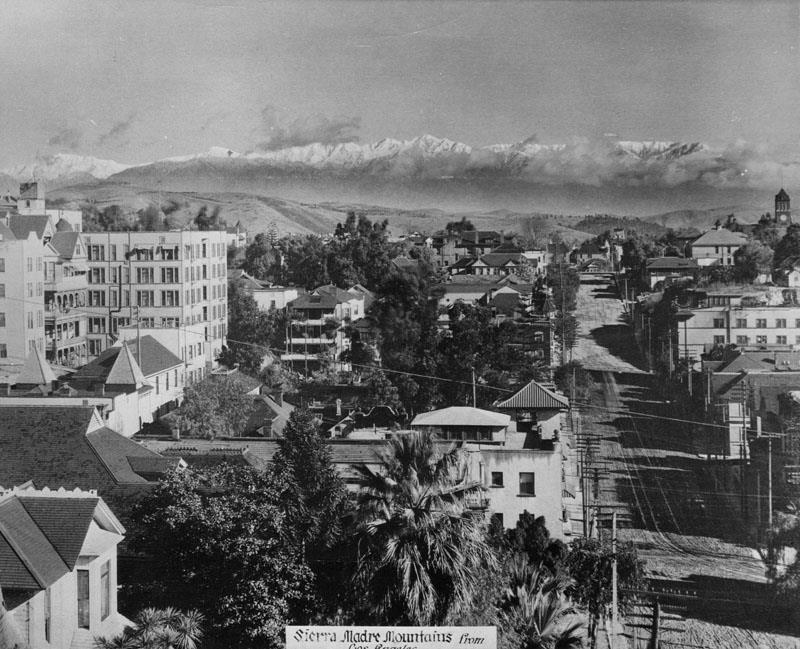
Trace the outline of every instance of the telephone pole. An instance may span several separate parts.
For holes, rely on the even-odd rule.
[[[610,642],[611,649],[616,649],[616,635],[619,621],[618,618],[618,569],[617,546],[617,513],[615,510],[612,514],[612,624]]]

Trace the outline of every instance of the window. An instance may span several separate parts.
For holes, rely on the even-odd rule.
[[[88,259],[91,261],[101,261],[105,260],[105,247],[102,245],[90,245],[87,250],[88,254]]]
[[[27,315],[27,328],[32,329],[34,328],[34,317],[33,312],[28,312]]]
[[[89,574],[89,570],[77,570],[77,588],[78,610],[78,622],[79,628],[90,629],[90,595]]]
[[[105,295],[106,297],[105,291],[99,290],[95,290],[93,291],[89,291],[88,295],[89,299],[89,306],[105,306],[106,304]]]
[[[0,297],[5,297],[5,284],[0,284]]]
[[[137,291],[137,302],[138,306],[143,306],[148,307],[154,305],[154,291]]]
[[[776,343],[782,345],[786,345],[787,343],[787,336],[783,335],[780,335],[776,336]]]
[[[0,272],[5,272],[5,258],[0,258]]]
[[[713,336],[713,342],[715,345],[718,344],[725,344],[726,340],[724,335],[717,335]]]
[[[713,327],[716,328],[725,328],[725,320],[721,318],[714,318],[713,321]]]
[[[736,321],[736,328],[747,328],[747,319],[745,318],[737,318]]]
[[[800,328],[800,319],[796,319],[795,322],[795,328]]]
[[[167,390],[167,392],[170,388],[170,380],[169,373],[166,373],[165,376],[165,390]]]
[[[0,358],[7,358],[7,345],[3,343],[1,344],[0,345]]]
[[[775,327],[785,329],[787,325],[787,320],[785,319],[780,318],[775,321],[776,322]]]
[[[504,487],[503,478],[503,472],[496,472],[492,471],[491,474],[491,487]]]
[[[767,326],[767,320],[765,319],[756,319],[756,328],[766,328]]]
[[[101,620],[105,620],[110,614],[111,595],[110,572],[110,561],[106,561],[101,567],[100,578],[101,604]]]
[[[28,256],[26,260],[27,264],[27,271],[32,273],[33,269],[33,258]]]
[[[756,344],[767,344],[767,336],[762,335],[760,336],[756,336]]]
[[[88,281],[92,284],[105,284],[105,268],[92,268],[89,274]]]
[[[43,285],[41,282],[37,282],[36,291],[36,295],[38,296],[42,296],[43,294]]]
[[[494,527],[498,527],[504,530],[504,521],[502,513],[492,513],[490,520],[490,525]]]
[[[179,306],[179,291],[161,291],[161,306]]]
[[[155,391],[157,396],[160,392],[160,377],[158,376],[156,376],[155,387]]]
[[[42,328],[43,324],[43,313],[40,309],[38,312],[37,310],[37,326]]]
[[[33,283],[31,282],[27,282],[26,285],[27,297],[33,297],[34,294],[33,289]]]
[[[6,325],[6,316],[4,312],[0,312],[0,327],[5,327]]]
[[[136,278],[137,283],[154,283],[154,268],[136,268]]]
[[[117,260],[117,245],[112,243],[109,247],[110,251],[110,260],[115,261]]]
[[[161,279],[162,283],[179,283],[179,269],[171,267],[161,268]]]
[[[532,472],[520,472],[519,477],[519,495],[526,495],[535,496],[535,474]]]
[[[88,329],[89,333],[106,333],[106,319],[102,317],[91,317],[88,321]]]

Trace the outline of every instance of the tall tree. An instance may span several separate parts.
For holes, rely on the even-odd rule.
[[[247,394],[248,389],[240,377],[234,375],[228,376],[222,375],[218,376],[212,375],[202,381],[186,387],[183,401],[174,414],[179,431],[184,436],[211,439],[220,436],[239,436],[254,408],[253,396]]]
[[[494,564],[494,556],[487,543],[482,524],[469,513],[464,503],[464,494],[474,489],[465,483],[464,459],[457,448],[442,452],[437,449],[434,436],[426,431],[393,436],[381,458],[384,470],[376,472],[365,466],[358,468],[364,480],[364,488],[359,496],[357,516],[358,562],[356,582],[362,593],[369,619],[375,623],[427,625],[440,623],[450,614],[457,612],[469,602],[476,587],[476,571],[482,566]]]
[[[772,268],[774,254],[772,249],[757,239],[753,239],[734,253],[735,272],[738,280],[746,282],[752,282],[760,275],[769,274]]]
[[[133,512],[131,549],[149,558],[151,565],[137,574],[138,581],[129,585],[128,601],[158,607],[174,606],[181,609],[197,610],[208,620],[208,639],[222,646],[282,648],[285,625],[307,619],[312,598],[313,575],[303,560],[298,538],[287,523],[284,486],[273,472],[258,472],[248,467],[223,465],[206,471],[185,469],[170,475],[144,496]]]
[[[800,224],[794,223],[789,225],[784,236],[776,245],[773,261],[774,268],[780,268],[787,259],[791,257],[800,256]]]

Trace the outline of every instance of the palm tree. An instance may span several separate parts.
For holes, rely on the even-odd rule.
[[[565,573],[552,573],[543,566],[533,567],[524,554],[517,553],[508,561],[509,584],[502,596],[500,607],[506,611],[503,617],[507,627],[515,632],[521,649],[576,649],[583,646],[586,633],[587,621],[576,606],[566,597],[565,592],[572,582]]]
[[[357,515],[358,560],[355,581],[369,604],[369,614],[385,623],[429,625],[438,623],[467,603],[476,585],[476,568],[485,565],[494,565],[494,557],[486,542],[482,521],[472,516],[464,504],[464,495],[483,488],[477,483],[468,481],[465,457],[455,446],[441,452],[437,447],[435,434],[425,431],[394,435],[381,457],[383,471],[374,471],[365,466],[357,467],[365,486],[358,498]]]
[[[149,608],[141,611],[134,620],[134,625],[126,627],[122,634],[110,639],[102,638],[95,638],[95,649],[197,649],[199,641],[203,638],[202,624],[204,620],[203,615],[196,611],[185,613],[173,608],[157,609]]]

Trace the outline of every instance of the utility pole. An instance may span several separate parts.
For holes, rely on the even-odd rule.
[[[472,389],[473,403],[473,407],[477,408],[476,387],[476,377],[474,368],[472,368]]]
[[[618,575],[617,542],[617,513],[615,510],[612,514],[612,624],[610,641],[611,649],[615,649],[616,645],[616,636],[618,625]]]

